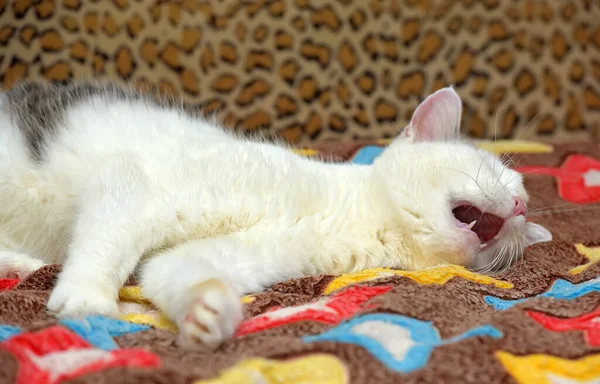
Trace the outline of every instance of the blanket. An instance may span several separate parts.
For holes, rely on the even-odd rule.
[[[508,271],[495,275],[482,275],[458,266],[441,266],[414,272],[381,268],[340,276],[320,275],[281,282],[262,292],[243,297],[245,316],[236,336],[214,352],[189,353],[176,345],[176,326],[154,309],[132,280],[119,293],[123,315],[119,320],[96,315],[77,319],[56,319],[46,314],[45,305],[60,267],[50,264],[21,280],[0,279],[0,383],[192,383],[199,384],[268,383],[534,383],[584,383],[600,381],[600,177],[600,145],[596,142],[552,143],[498,141],[477,143],[490,151],[508,152],[525,176],[525,183],[531,195],[530,209],[555,207],[529,218],[551,230],[555,240],[530,247],[520,263]],[[332,144],[297,151],[303,155],[368,164],[379,155],[386,142]]]

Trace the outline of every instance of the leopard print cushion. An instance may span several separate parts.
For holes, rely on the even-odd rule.
[[[179,1],[135,0],[91,1],[75,0],[0,0],[0,82],[8,89],[21,79],[43,79],[60,82],[76,79],[107,79],[132,83],[137,87],[180,96],[192,106],[203,106],[208,113],[217,112],[228,126],[282,136],[292,143],[357,138],[375,139],[393,136],[406,124],[420,99],[444,85],[453,84],[464,100],[463,127],[473,137],[585,136],[600,135],[600,2],[596,0],[338,0],[326,1],[294,0],[183,0]]]

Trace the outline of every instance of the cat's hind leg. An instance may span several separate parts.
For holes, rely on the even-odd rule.
[[[149,299],[179,327],[179,345],[189,350],[213,350],[233,336],[242,318],[243,307],[238,286],[224,270],[220,269],[207,257],[211,256],[218,260],[219,254],[209,254],[199,255],[203,250],[211,251],[197,244],[204,242],[212,242],[212,240],[202,240],[184,244],[153,257],[141,266],[141,283],[144,295]]]
[[[38,269],[46,265],[46,263],[31,257],[25,254],[7,250],[0,250],[0,278],[18,279],[22,279]]]

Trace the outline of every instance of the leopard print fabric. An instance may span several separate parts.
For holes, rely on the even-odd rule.
[[[464,99],[463,127],[473,137],[505,137],[597,135],[600,131],[600,2],[596,0],[402,0],[338,0],[325,2],[313,0],[186,0],[180,1],[132,0],[94,1],[72,0],[0,0],[0,82],[8,89],[21,79],[44,79],[57,82],[96,78],[129,82],[140,88],[181,96],[186,103],[218,114],[228,126],[282,136],[293,144],[334,139],[393,137],[407,122],[417,104],[426,94],[452,83]]]

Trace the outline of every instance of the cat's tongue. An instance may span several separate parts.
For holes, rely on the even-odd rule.
[[[457,225],[462,228],[468,228],[477,234],[482,243],[486,243],[495,237],[500,231],[505,221],[500,217],[490,213],[484,213],[476,207],[472,205],[461,205],[453,210],[453,213],[457,221]]]

